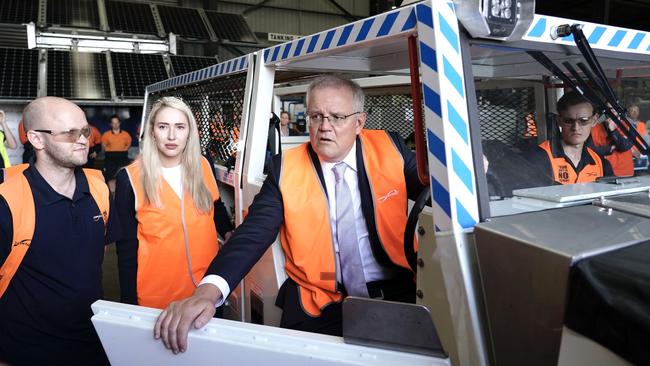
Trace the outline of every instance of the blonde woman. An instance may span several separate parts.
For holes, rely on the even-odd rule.
[[[227,239],[232,227],[224,206],[220,199],[211,164],[201,155],[196,121],[189,107],[179,98],[163,97],[154,104],[146,122],[141,148],[141,156],[117,174],[115,201],[123,228],[123,239],[117,242],[118,262],[122,302],[158,308],[164,308],[171,302],[191,295],[218,250],[217,232]]]

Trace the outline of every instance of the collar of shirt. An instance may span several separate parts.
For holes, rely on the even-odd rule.
[[[68,199],[68,198],[56,192],[37,170],[34,164],[30,164],[29,168],[25,170],[24,174],[30,184],[35,203],[43,206],[53,204],[61,200]],[[90,194],[88,183],[81,168],[76,168],[74,172],[75,174],[75,190],[72,199],[73,202],[80,200],[84,196]]]
[[[357,172],[356,151],[356,140],[348,153],[344,158],[342,162],[346,163],[349,169],[356,173]],[[340,162],[328,162],[324,161],[319,157],[320,162],[322,170],[324,175],[331,175],[333,178],[333,173],[332,168]]]
[[[584,143],[582,150],[581,159],[578,165],[573,167],[579,171],[586,165],[592,165],[596,163],[592,158],[587,149],[589,140]],[[562,143],[559,138],[555,144],[551,144],[551,151],[554,158],[562,157],[569,163],[573,166],[571,159],[564,153],[564,149],[562,147]]]

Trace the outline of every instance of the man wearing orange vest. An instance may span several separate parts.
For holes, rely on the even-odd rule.
[[[590,139],[586,143],[590,148],[601,156],[604,156],[606,160],[610,163],[614,175],[619,176],[631,176],[634,174],[633,157],[631,150],[633,146],[631,140],[624,136],[611,119],[602,123],[594,125],[591,131]]]
[[[91,129],[91,134],[89,138],[89,149],[88,160],[84,167],[91,168],[95,168],[95,160],[97,156],[101,151],[102,147],[102,135],[98,129],[94,125],[89,125]]]
[[[7,178],[0,186],[0,296],[0,362],[15,365],[106,365],[108,361],[90,320],[92,314],[90,305],[102,297],[102,264],[105,244],[117,238],[120,230],[112,218],[108,188],[98,171],[80,169],[87,159],[90,130],[83,111],[76,105],[62,98],[42,97],[31,102],[24,111],[24,123],[28,138],[35,150],[35,160],[31,164],[9,168]]]
[[[403,245],[408,197],[415,198],[424,188],[417,179],[415,158],[399,136],[382,131],[363,130],[365,119],[363,90],[355,83],[336,75],[325,75],[314,80],[307,90],[307,111],[310,133],[310,142],[283,152],[282,158],[276,160],[260,192],[255,198],[244,221],[213,261],[200,285],[192,297],[171,304],[159,317],[153,334],[175,352],[184,352],[187,346],[187,332],[191,326],[198,328],[206,324],[215,312],[215,304],[219,306],[262,255],[279,234],[286,261],[285,268],[288,278],[280,289],[276,303],[283,311],[281,322],[282,327],[336,335],[341,335],[341,303],[346,295],[351,295],[414,303],[414,276],[407,263]]]
[[[554,144],[548,140],[542,143],[530,153],[529,159],[543,171],[548,172],[549,184],[569,184],[596,181],[598,177],[614,175],[610,163],[585,144],[596,121],[593,107],[582,95],[575,91],[570,91],[562,96],[557,104],[557,108],[559,116],[558,123],[560,130],[560,139]]]
[[[639,106],[636,104],[630,104],[627,109],[627,118],[634,128],[635,127],[640,136],[650,145],[650,135],[648,134],[646,122],[639,119]],[[641,154],[636,147],[632,147],[632,152],[635,159],[639,158]]]
[[[113,115],[110,119],[110,125],[111,129],[107,131],[102,135],[101,140],[102,146],[105,152],[104,171],[104,176],[111,192],[115,192],[115,176],[120,168],[129,164],[128,151],[131,146],[132,139],[129,133],[121,129],[121,122],[119,116]]]

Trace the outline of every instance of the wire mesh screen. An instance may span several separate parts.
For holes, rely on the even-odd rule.
[[[7,97],[14,98],[25,97],[32,98],[36,97],[37,92],[38,72],[38,63],[39,51],[35,50],[4,48],[0,48],[0,79],[0,97]]]
[[[104,54],[61,51],[49,50],[47,62],[48,71],[47,76],[47,95],[78,99],[110,99],[110,89],[106,61]]]
[[[47,23],[65,26],[92,28],[99,28],[99,18],[97,1],[91,0],[49,0],[47,3]]]
[[[537,131],[535,125],[536,118],[535,113],[535,91],[533,87],[516,87],[518,88],[495,89],[484,89],[476,91],[477,97],[482,140],[499,141],[509,146],[518,146],[537,136]]]
[[[246,73],[231,75],[182,88],[163,91],[149,95],[146,108],[148,114],[154,102],[164,96],[174,96],[183,99],[190,107],[197,121],[202,152],[208,154],[214,161],[223,165],[231,165],[227,161],[235,156],[242,116],[245,90]]]
[[[27,23],[31,21],[37,22],[38,14],[38,0],[2,0],[0,3],[0,23],[11,23],[18,24]]]
[[[147,4],[140,4],[117,1],[108,1],[106,4],[107,17],[111,30],[136,33],[153,34],[157,34],[157,30],[154,21],[150,6]]]
[[[395,94],[391,95],[368,95],[365,99],[365,109],[368,115],[365,125],[366,129],[379,129],[397,132],[405,139],[410,136],[414,129],[413,124],[413,117],[412,100],[410,94]]]

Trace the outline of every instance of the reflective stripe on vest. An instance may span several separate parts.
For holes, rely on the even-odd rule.
[[[1,160],[2,158],[4,167],[10,167],[11,165],[4,143],[6,139],[6,136],[4,135],[4,131],[0,130],[0,158]]]
[[[563,157],[555,158],[552,153],[549,142],[548,140],[539,145],[546,153],[552,166],[554,180],[558,183],[563,184],[569,184],[595,181],[598,177],[602,177],[604,173],[603,164],[600,156],[591,149],[585,146],[589,154],[595,163],[596,164],[585,164],[585,165],[578,175],[572,165]]]
[[[287,273],[298,285],[301,304],[304,311],[311,316],[319,316],[322,309],[330,303],[342,301],[342,294],[336,291],[335,254],[330,225],[327,197],[308,152],[308,143],[283,152],[282,168],[280,176],[280,188],[282,195],[284,211],[284,221],[279,234],[286,259],[285,268]],[[403,238],[406,222],[407,198],[403,159],[390,137],[383,131],[363,130],[360,136],[365,168],[371,187],[376,225],[380,242],[390,259],[396,264],[409,269],[403,250]]]
[[[137,281],[137,298],[140,305],[164,309],[170,302],[191,296],[195,288],[190,275],[187,260],[185,234],[187,234],[192,275],[198,284],[218,250],[217,235],[213,217],[214,213],[212,208],[208,213],[201,214],[196,208],[191,196],[184,189],[183,202],[169,184],[161,177],[159,193],[162,208],[145,202],[144,190],[142,185],[140,160],[138,160],[126,168],[135,197],[135,208],[137,223],[138,254]],[[206,159],[202,159],[202,173],[204,181],[215,202],[219,197],[217,185],[210,166]],[[184,209],[184,218],[181,216]]]
[[[21,263],[31,244],[35,227],[35,206],[31,189],[24,174],[19,174],[0,185],[0,194],[5,200],[12,214],[13,228],[13,236],[9,255],[0,269],[0,298],[3,295]],[[109,214],[109,190],[104,181],[101,171],[93,169],[82,169],[88,182],[89,190],[102,216],[106,227]],[[28,165],[22,164],[13,169],[13,172],[22,172]]]

